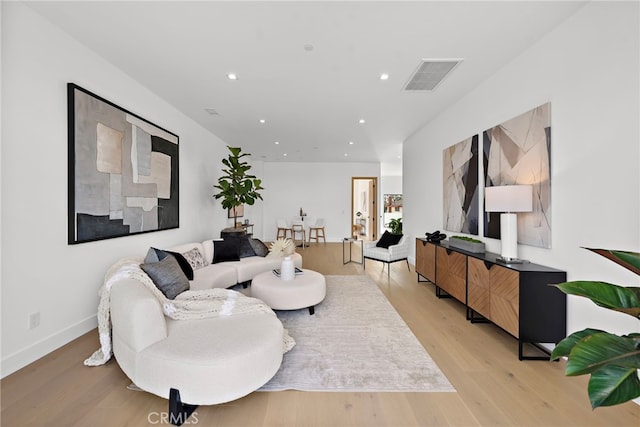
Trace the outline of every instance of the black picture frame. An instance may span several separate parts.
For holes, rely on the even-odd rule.
[[[243,217],[244,215],[244,205],[240,205],[234,208],[228,209],[228,218]]]
[[[179,227],[179,136],[73,83],[67,83],[68,116],[68,244],[74,244],[171,229]]]

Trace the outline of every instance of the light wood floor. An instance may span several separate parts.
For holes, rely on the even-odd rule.
[[[206,426],[633,426],[640,426],[640,406],[632,403],[591,411],[586,392],[587,377],[568,378],[563,375],[564,362],[518,361],[516,340],[492,324],[471,324],[466,321],[463,305],[452,300],[440,300],[435,297],[433,284],[418,283],[412,267],[409,272],[405,262],[392,265],[390,282],[378,262],[367,262],[366,272],[359,264],[342,264],[342,245],[338,243],[314,244],[303,250],[303,266],[326,274],[337,275],[367,274],[376,282],[456,389],[456,393],[373,393],[257,392],[228,404],[199,407],[188,423]],[[92,331],[1,381],[2,403],[1,426],[132,426],[161,425],[160,414],[167,411],[167,401],[147,393],[126,390],[130,382],[113,359],[106,366],[90,368],[83,366],[82,361],[98,347],[97,331]]]

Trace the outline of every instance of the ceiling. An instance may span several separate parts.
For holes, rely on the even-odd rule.
[[[45,1],[28,3],[33,9],[232,146],[240,146],[254,158],[266,161],[326,162],[381,162],[382,175],[400,175],[403,141],[583,6],[585,2],[515,1],[422,1],[400,2],[392,1],[248,2],[244,1],[148,2]],[[434,91],[410,92],[402,90],[423,59],[463,59]],[[136,111],[134,106],[122,106],[152,121],[144,111]],[[233,82],[226,76],[233,71],[239,78]],[[390,75],[387,81],[380,80],[381,72]],[[213,108],[217,116],[205,111]]]

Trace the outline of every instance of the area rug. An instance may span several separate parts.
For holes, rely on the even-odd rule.
[[[315,315],[310,315],[308,310],[275,311],[296,342],[296,346],[285,355],[280,369],[270,381],[259,390],[266,391],[297,390],[309,391],[397,392],[451,392],[456,391],[375,283],[368,276],[326,276],[327,295],[324,301],[315,307]]]

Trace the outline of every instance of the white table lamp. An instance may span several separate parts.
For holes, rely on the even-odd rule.
[[[500,219],[501,245],[501,256],[498,261],[509,263],[518,263],[523,261],[518,259],[517,254],[517,219],[516,212],[532,212],[532,185],[506,185],[504,186],[494,186],[485,188],[485,208],[486,212],[501,212]]]

